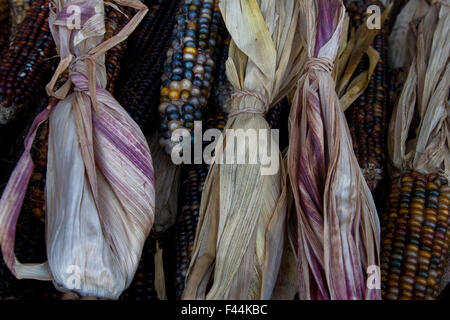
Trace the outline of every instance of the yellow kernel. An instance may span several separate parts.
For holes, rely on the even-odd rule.
[[[184,51],[185,55],[186,53],[190,54],[197,55],[198,52],[196,48],[194,47],[186,47],[185,49],[184,47]]]
[[[161,96],[167,96],[169,93],[169,89],[167,87],[163,87],[160,92]]]
[[[180,98],[180,91],[178,90],[170,90],[169,93],[169,99],[173,101],[174,100],[179,100]]]

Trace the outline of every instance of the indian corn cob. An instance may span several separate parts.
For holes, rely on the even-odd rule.
[[[128,289],[121,295],[120,300],[130,301],[134,301],[153,300],[157,299],[156,292],[154,286],[154,275],[155,271],[154,264],[155,245],[156,245],[155,239],[150,235],[145,244],[139,264],[132,283]]]
[[[174,145],[170,138],[173,131],[183,128],[189,131],[193,129],[195,120],[202,120],[202,108],[206,106],[213,80],[213,75],[216,64],[213,58],[220,31],[223,26],[217,0],[184,0],[176,16],[177,22],[173,31],[171,47],[167,52],[167,59],[164,65],[164,73],[162,79],[161,97],[159,109],[160,117],[160,130],[161,134],[160,143],[169,155]]]
[[[183,166],[181,192],[181,198],[180,213],[177,219],[176,230],[176,265],[175,286],[176,296],[178,300],[183,293],[186,274],[189,265],[195,237],[196,229],[199,217],[199,211],[201,196],[203,190],[203,186],[208,170],[208,166],[204,164],[200,165],[187,165]]]
[[[146,134],[152,128],[151,124],[154,118],[152,115],[155,109],[154,104],[158,104],[159,92],[159,87],[161,83],[162,65],[165,58],[165,53],[168,47],[172,27],[175,21],[175,13],[180,0],[171,0],[154,6],[152,11],[155,16],[149,16],[144,21],[141,29],[146,31],[137,34],[138,40],[131,38],[129,45],[130,49],[127,53],[129,61],[123,69],[124,71],[120,77],[120,83],[118,87],[118,100],[127,110],[131,116]]]
[[[389,300],[406,299],[434,299],[438,296],[440,288],[440,280],[443,274],[443,269],[450,242],[449,216],[450,198],[450,188],[447,181],[436,174],[427,175],[417,172],[408,172],[393,179],[388,202],[388,208],[383,217],[381,265],[382,275],[382,289],[384,298]]]
[[[52,40],[48,24],[49,4],[49,0],[38,0],[33,2],[30,10],[24,21],[20,24],[17,35],[13,40],[8,49],[1,58],[0,63],[0,125],[6,125],[16,117],[23,116],[25,111],[33,104],[34,95],[40,92],[50,78],[50,74],[53,64],[47,59],[56,54],[55,47]]]
[[[106,54],[105,61],[108,83],[106,89],[114,96],[114,89],[120,72],[121,64],[122,59],[127,49],[127,41],[125,40],[109,50]],[[125,8],[124,14],[109,6],[105,8],[105,40],[109,39],[124,27],[130,20],[126,17],[132,14],[128,8]]]
[[[141,23],[127,41],[128,45],[127,57],[124,60],[123,65],[126,69],[130,70],[136,67],[140,63],[140,59],[151,46],[154,33],[164,20],[164,11],[170,7],[171,3],[163,0],[143,1],[149,7],[149,11]]]
[[[180,202],[180,212],[177,218],[175,239],[176,261],[174,281],[175,283],[175,294],[177,299],[181,298],[184,288],[185,277],[189,266],[199,215],[199,209],[203,187],[209,168],[207,164],[183,165],[182,169]],[[208,105],[206,108],[203,121],[203,130],[214,129],[223,130],[226,124],[227,115],[223,108],[230,96],[229,83],[225,74],[225,63],[228,57],[229,41],[229,36],[224,28],[224,34],[219,36],[219,44],[217,50],[215,50],[215,60],[219,63],[215,71],[212,94],[209,98]]]
[[[374,40],[373,47],[378,51],[380,58],[373,75],[366,90],[352,105],[346,113],[355,153],[366,180],[371,190],[374,191],[383,179],[386,171],[385,165],[386,161],[386,138],[388,125],[387,121],[388,117],[388,77],[386,29],[387,21]],[[363,21],[364,15],[368,6],[372,4],[376,4],[382,6],[378,1],[367,0],[359,2],[351,2],[348,7],[354,27],[358,27]],[[358,68],[363,71],[365,63],[364,59]]]

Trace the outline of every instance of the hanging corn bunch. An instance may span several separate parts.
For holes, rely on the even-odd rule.
[[[387,205],[387,209],[382,218],[382,247],[381,260],[383,297],[390,300],[403,299],[435,299],[447,283],[441,282],[450,243],[449,213],[450,201],[450,131],[449,127],[450,51],[450,13],[449,0],[430,5],[424,10],[418,6],[413,16],[418,17],[410,23],[411,32],[408,36],[404,50],[408,50],[413,58],[409,61],[405,60],[407,75],[398,103],[394,110],[389,129],[388,143],[393,179]]]
[[[17,35],[11,42],[9,47],[4,53],[0,60],[0,126],[6,125],[16,118],[23,116],[25,112],[33,105],[34,95],[40,93],[51,76],[50,71],[54,65],[47,59],[57,54],[52,40],[48,24],[49,4],[49,0],[35,0],[33,3],[29,13],[21,24],[19,25]]]
[[[48,123],[43,123],[37,133],[36,140],[33,145],[36,156],[32,158],[36,160],[35,165],[30,182],[28,196],[25,196],[25,207],[30,208],[33,215],[44,220],[45,210],[45,181],[47,165],[48,145]],[[118,62],[124,53],[126,45],[120,47],[121,43],[116,47],[114,47],[106,53],[105,60],[107,84],[106,88],[113,96],[113,92],[117,79],[117,74],[119,69]],[[105,8],[106,13],[105,34],[105,40],[109,39],[124,27],[129,19],[119,19],[123,14],[109,6]],[[49,103],[49,98],[45,95],[38,103],[38,109],[40,113]],[[19,137],[16,145],[21,145],[30,128],[32,121],[28,122],[22,135]],[[67,79],[68,75],[66,71],[56,85],[61,86]],[[16,149],[14,155],[18,154]],[[129,10],[126,10],[129,14]]]
[[[138,127],[106,90],[106,73],[104,63],[104,53],[129,35],[147,12],[147,8],[138,1],[126,0],[115,0],[117,4],[132,7],[139,10],[126,27],[113,37],[102,43],[105,31],[103,1],[98,0],[86,2],[58,0],[53,2],[49,22],[61,60],[53,78],[47,87],[47,92],[57,100],[37,116],[25,141],[25,151],[11,177],[0,201],[1,248],[5,262],[16,277],[45,280],[52,280],[58,289],[65,292],[72,291],[83,297],[117,298],[130,283],[136,270],[143,245],[153,223],[154,203],[153,169],[149,149],[145,139]],[[29,179],[33,169],[30,151],[37,127],[49,117],[48,165],[46,187],[46,242],[48,262],[41,264],[21,264],[14,255],[15,227]],[[81,14],[78,26],[69,25],[69,6],[78,5]],[[59,77],[69,68],[69,79],[56,93],[53,89]],[[73,283],[67,272],[78,273],[78,280]]]
[[[290,145],[288,157],[289,175],[293,191],[298,222],[297,237],[299,271],[298,275],[300,299],[380,299],[380,290],[370,289],[366,286],[366,272],[370,266],[378,266],[379,227],[375,205],[353,152],[350,134],[335,89],[335,85],[331,75],[340,40],[345,9],[341,1],[330,1],[320,0],[313,2],[304,2],[301,8],[301,25],[307,45],[309,58],[305,65],[305,73],[299,81],[290,116]]]
[[[254,154],[249,154],[249,145],[244,142],[241,154],[245,156],[245,164],[236,164],[236,159],[227,159],[227,164],[220,164],[218,160],[212,164],[205,183],[200,209],[200,215],[192,257],[183,298],[190,299],[270,299],[277,279],[283,247],[286,211],[286,186],[284,165],[276,142],[267,137],[259,143],[259,154],[271,154],[272,165],[280,164],[273,172],[268,172],[267,164],[253,164],[250,159]],[[219,2],[220,8],[227,28],[232,38],[227,66],[227,75],[235,90],[229,109],[230,114],[225,130],[230,129],[247,131],[252,129],[270,135],[270,128],[263,116],[271,106],[282,99],[293,87],[302,65],[304,54],[298,32],[299,2],[290,0],[278,1],[235,0]],[[215,148],[215,160],[220,159],[236,147],[228,145],[226,136]]]

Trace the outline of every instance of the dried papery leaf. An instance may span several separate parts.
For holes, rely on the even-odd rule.
[[[288,190],[287,203],[287,213],[284,246],[280,269],[273,293],[272,298],[274,300],[292,300],[298,292],[298,274],[297,243],[296,232],[297,226],[296,213],[294,205],[294,200],[290,188],[290,184],[287,185]],[[287,168],[287,161],[288,147],[283,152],[283,160]]]
[[[373,42],[380,29],[375,28],[370,30],[367,26],[367,17],[356,32],[352,29],[349,40],[345,42],[341,40],[339,56],[335,59],[335,69],[333,74],[333,78],[336,84],[336,88],[343,110],[346,111],[351,105],[365,91],[374,72],[379,59],[379,55],[377,51],[370,46]],[[369,61],[369,68],[355,77],[353,76],[365,53],[368,57]],[[383,12],[379,19],[382,26],[389,15],[392,5],[389,5]],[[343,39],[347,37],[346,29],[344,23],[344,28]]]
[[[148,144],[138,126],[112,96],[105,90],[106,80],[104,53],[131,33],[147,12],[147,8],[138,1],[116,0],[117,4],[135,8],[139,11],[118,34],[103,42],[104,26],[103,1],[56,0],[52,3],[50,21],[51,29],[61,60],[56,72],[46,89],[49,94],[60,101],[51,105],[38,116],[27,139],[25,152],[14,171],[0,202],[0,216],[2,235],[2,251],[9,268],[19,278],[52,280],[57,288],[65,292],[71,291],[83,297],[92,297],[116,299],[131,282],[137,267],[145,240],[153,224],[155,196],[153,168]],[[38,125],[49,118],[49,140],[46,194],[46,239],[48,263],[40,265],[20,264],[14,256],[15,225],[32,168],[30,149]],[[73,4],[81,9],[80,28],[69,28],[67,20],[70,15],[68,10]],[[59,77],[69,67],[69,80],[55,92],[54,87]],[[69,94],[72,85],[75,89]]]
[[[170,158],[159,143],[159,134],[155,133],[149,140],[153,163],[154,171],[158,173],[155,177],[156,202],[155,221],[153,227],[153,231],[159,234],[161,234],[175,224],[178,207],[178,200],[180,175],[181,171],[180,166],[174,165]]]
[[[368,69],[364,71],[354,78],[350,83],[344,92],[341,93],[340,100],[341,105],[343,110],[346,111],[363,93],[367,88],[380,58],[379,54],[373,47],[369,47],[366,52],[369,60],[369,65]]]
[[[350,25],[350,17],[346,11],[344,18],[342,35],[339,47],[339,51],[336,58],[334,62],[333,79],[336,83],[338,88],[337,80],[342,77],[349,59],[356,40],[354,27],[349,31]]]
[[[393,70],[400,68],[405,68],[412,62],[407,57],[408,53],[405,49],[407,46],[407,36],[409,32],[410,24],[413,20],[419,18],[419,16],[426,12],[429,6],[426,1],[420,0],[409,0],[398,15],[397,14],[396,20],[389,37],[389,52],[390,66]],[[418,14],[418,12],[422,12],[422,14]]]
[[[159,243],[157,240],[156,247],[156,252],[154,257],[155,265],[155,289],[157,293],[160,300],[167,300],[167,296],[165,284],[164,266],[163,259],[163,249],[159,247]]]
[[[277,279],[283,253],[286,212],[286,180],[285,169],[277,144],[270,138],[270,128],[263,116],[267,109],[286,96],[295,84],[305,57],[301,35],[297,32],[300,1],[284,0],[277,1],[265,0],[227,0],[219,3],[227,27],[232,37],[227,65],[227,75],[236,92],[230,106],[231,115],[225,128],[246,132],[250,129],[260,134],[266,130],[265,138],[255,142],[261,154],[270,155],[273,164],[279,163],[279,169],[272,175],[262,175],[261,170],[267,166],[259,164],[249,164],[249,158],[256,155],[247,153],[250,149],[248,144],[235,146],[229,144],[233,137],[227,133],[215,149],[215,160],[210,169],[203,191],[195,243],[183,298],[188,299],[270,299]],[[219,160],[233,148],[236,152],[240,147],[246,158],[245,164],[220,164]]]
[[[410,68],[397,105],[394,110],[390,125],[389,142],[389,152],[390,158],[396,172],[401,172],[409,170],[419,171],[425,173],[440,173],[450,179],[449,158],[449,127],[448,122],[450,75],[450,43],[449,39],[450,27],[450,11],[448,5],[435,4],[416,25],[417,30],[412,33],[418,35],[414,44],[417,55],[412,59]],[[412,137],[409,135],[411,126],[416,116],[419,124]],[[430,23],[431,16],[435,18],[436,23]]]
[[[333,63],[338,52],[345,9],[341,1],[330,1],[321,0],[313,2],[303,2],[300,20],[307,22],[304,30],[316,35],[308,38],[307,48],[309,55],[304,74],[300,80],[290,115],[290,146],[288,158],[289,177],[293,191],[298,222],[297,238],[298,252],[297,257],[299,265],[298,275],[300,299],[380,299],[380,290],[366,287],[367,267],[379,265],[379,224],[374,203],[353,151],[349,130],[335,88],[335,84],[332,77]]]
[[[338,91],[340,97],[342,95],[342,91],[347,85],[358,66],[363,56],[367,51],[374,40],[376,36],[381,30],[377,28],[369,29],[366,22],[368,18],[366,18],[354,35],[356,39],[355,44],[352,50],[346,70],[345,74],[343,76],[339,81],[339,87]],[[388,16],[391,9],[391,4],[383,12],[380,18],[380,24],[383,25]]]

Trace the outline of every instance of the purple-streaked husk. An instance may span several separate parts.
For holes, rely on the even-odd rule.
[[[375,288],[369,289],[366,285],[368,267],[379,265],[379,224],[374,203],[353,151],[349,132],[331,74],[339,46],[341,32],[345,9],[341,1],[336,0],[330,1],[319,0],[315,2],[305,2],[302,6],[301,20],[303,24],[309,56],[304,73],[299,82],[290,116],[290,148],[288,156],[289,175],[294,196],[298,225],[297,235],[299,274],[299,298],[304,299],[380,299],[380,290]]]
[[[116,0],[117,4],[132,7],[139,10],[126,27],[115,36],[103,42],[104,28],[103,0],[75,1],[56,0],[52,3],[50,19],[51,30],[57,46],[61,61],[53,78],[47,87],[47,92],[60,101],[51,105],[36,118],[25,143],[25,151],[13,173],[0,201],[0,220],[2,252],[10,269],[17,277],[44,280],[52,280],[57,288],[65,292],[71,291],[83,297],[92,297],[116,299],[130,285],[137,267],[145,240],[153,224],[155,200],[153,165],[147,141],[137,125],[105,88],[106,80],[104,53],[129,35],[147,12],[146,6],[135,0]],[[49,118],[49,141],[46,194],[46,240],[48,261],[43,264],[20,264],[14,254],[15,226],[33,167],[30,151],[37,127]],[[69,7],[77,5],[81,10],[80,28],[70,28],[67,23]],[[58,77],[69,68],[69,79],[57,92],[53,90]]]

